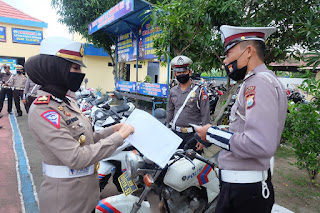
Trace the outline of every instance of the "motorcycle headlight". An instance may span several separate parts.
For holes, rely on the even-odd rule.
[[[144,167],[145,163],[143,159],[140,155],[136,154],[133,152],[129,153],[128,153],[125,158],[126,167],[127,167],[128,176],[132,178],[133,179],[137,177],[138,176],[138,172],[137,170]]]

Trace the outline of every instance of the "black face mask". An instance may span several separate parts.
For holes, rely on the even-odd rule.
[[[235,81],[243,80],[246,74],[247,70],[247,65],[241,68],[238,68],[237,64],[237,60],[240,58],[245,51],[245,49],[238,58],[232,62],[224,66],[228,76]]]
[[[67,87],[70,91],[75,92],[79,89],[85,76],[85,74],[83,73],[69,72],[67,80]]]
[[[189,73],[188,74],[178,75],[176,77],[178,81],[182,84],[186,83],[186,81],[187,83],[190,78]]]
[[[21,71],[17,71],[17,74],[21,74]]]
[[[10,72],[6,72],[6,75],[10,75]]]

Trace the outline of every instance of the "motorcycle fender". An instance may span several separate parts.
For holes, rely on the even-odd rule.
[[[111,173],[112,173],[112,176],[115,171],[115,165],[112,164],[112,163],[105,161],[100,161],[100,165],[98,171],[99,179],[101,179],[107,175]]]
[[[210,180],[210,181],[202,185],[202,186],[206,188],[207,192],[208,201],[209,203],[215,199],[218,195],[220,191],[219,184],[219,180],[217,176],[216,178],[216,174],[214,170],[211,170],[209,174],[208,175],[208,180]],[[217,168],[215,169],[217,173],[218,175],[219,173],[217,172],[219,172]]]
[[[126,196],[123,194],[119,194],[121,195],[112,196],[104,199],[100,201],[98,205],[96,207],[95,213],[125,213],[130,212],[135,202],[138,202],[139,198],[139,197],[131,195]],[[148,201],[143,201],[139,210],[138,213],[152,213],[150,205]]]

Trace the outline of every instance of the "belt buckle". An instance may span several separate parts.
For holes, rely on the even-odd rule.
[[[180,128],[180,129],[182,133],[188,133],[188,129],[183,127]]]

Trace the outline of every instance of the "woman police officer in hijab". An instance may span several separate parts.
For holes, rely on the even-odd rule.
[[[79,88],[85,75],[81,71],[81,66],[85,66],[82,61],[83,49],[81,43],[76,42],[63,38],[54,37],[45,39],[41,43],[40,50],[40,54],[32,57],[25,63],[25,70],[32,81],[41,86],[38,91],[37,98],[30,108],[29,112],[28,121],[29,127],[42,155],[44,180],[40,188],[39,199],[39,204],[40,212],[53,213],[91,212],[99,202],[99,184],[97,172],[98,162],[112,154],[134,130],[132,126],[124,124],[118,124],[98,132],[93,132],[90,122],[80,111],[76,103],[71,98],[65,97],[68,90],[75,91]]]

